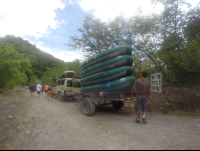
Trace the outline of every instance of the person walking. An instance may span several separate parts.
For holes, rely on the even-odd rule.
[[[42,88],[42,87],[39,82],[37,86],[36,85],[37,95],[38,99],[39,99]]]
[[[47,93],[48,85],[46,82],[45,89],[45,96],[49,97],[48,96]]]
[[[42,94],[43,96],[44,89],[44,85],[42,85]]]
[[[51,97],[52,89],[49,83],[48,87],[47,92],[48,97],[47,95],[48,99],[48,101],[51,101]]]
[[[136,123],[140,123],[140,117],[141,111],[143,111],[143,115],[142,120],[145,124],[147,121],[146,122],[146,118],[147,106],[148,108],[147,102],[149,98],[150,92],[150,82],[146,79],[147,75],[147,72],[145,71],[142,72],[142,76],[141,78],[136,80],[133,87],[132,88],[131,93],[131,97],[133,97],[133,94],[136,87],[137,89],[136,96],[135,109],[137,113],[137,117],[135,121]]]
[[[33,96],[34,98],[34,87],[33,83],[32,83],[29,88],[31,96],[32,97]]]

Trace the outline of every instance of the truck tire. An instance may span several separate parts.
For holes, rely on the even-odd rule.
[[[82,106],[81,104],[83,114],[88,115],[86,116],[90,116],[94,114],[95,110],[95,105],[90,98],[91,97],[84,97],[82,101]]]
[[[115,109],[120,109],[124,106],[124,102],[118,101],[112,101],[112,104]]]
[[[73,96],[72,99],[72,101],[76,101],[75,96]]]
[[[61,94],[60,92],[58,95],[58,100],[61,102],[64,100],[62,95]]]

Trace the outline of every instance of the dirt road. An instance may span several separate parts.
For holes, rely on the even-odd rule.
[[[89,149],[102,149],[117,150],[125,149],[125,150],[142,149],[200,149],[200,118],[186,117],[172,116],[151,114],[147,114],[147,124],[137,124],[133,122],[136,116],[135,114],[126,112],[123,108],[120,110],[115,110],[111,106],[97,107],[94,115],[89,117],[82,114],[81,107],[81,103],[77,104],[76,102],[70,101],[59,102],[57,98],[52,98],[51,102],[47,101],[46,97],[43,95],[38,99],[37,97],[31,98],[27,91],[27,98],[25,106],[26,111],[25,118],[27,124],[19,125],[24,128],[14,137],[15,143],[15,149],[39,150],[54,149],[71,149],[75,150],[82,149],[86,150]]]

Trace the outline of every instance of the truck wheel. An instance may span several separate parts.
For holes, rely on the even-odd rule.
[[[60,92],[58,95],[58,100],[62,102],[63,101],[63,97]]]
[[[115,109],[120,109],[124,106],[124,102],[116,101],[112,101],[112,104]]]
[[[72,97],[72,101],[76,101],[75,97]]]
[[[84,99],[83,97],[82,104],[82,110],[83,114],[88,115],[86,116],[90,116],[94,114],[95,110],[95,105],[89,97],[85,97]]]

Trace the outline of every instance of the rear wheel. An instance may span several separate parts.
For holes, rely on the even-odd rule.
[[[84,99],[83,97],[82,104],[82,110],[83,114],[88,115],[86,116],[90,116],[94,114],[95,110],[95,105],[89,97],[85,97]]]
[[[120,109],[124,106],[124,102],[118,101],[112,101],[112,104],[115,109]]]
[[[60,92],[58,95],[58,100],[62,102],[64,100],[62,95],[61,94]]]

